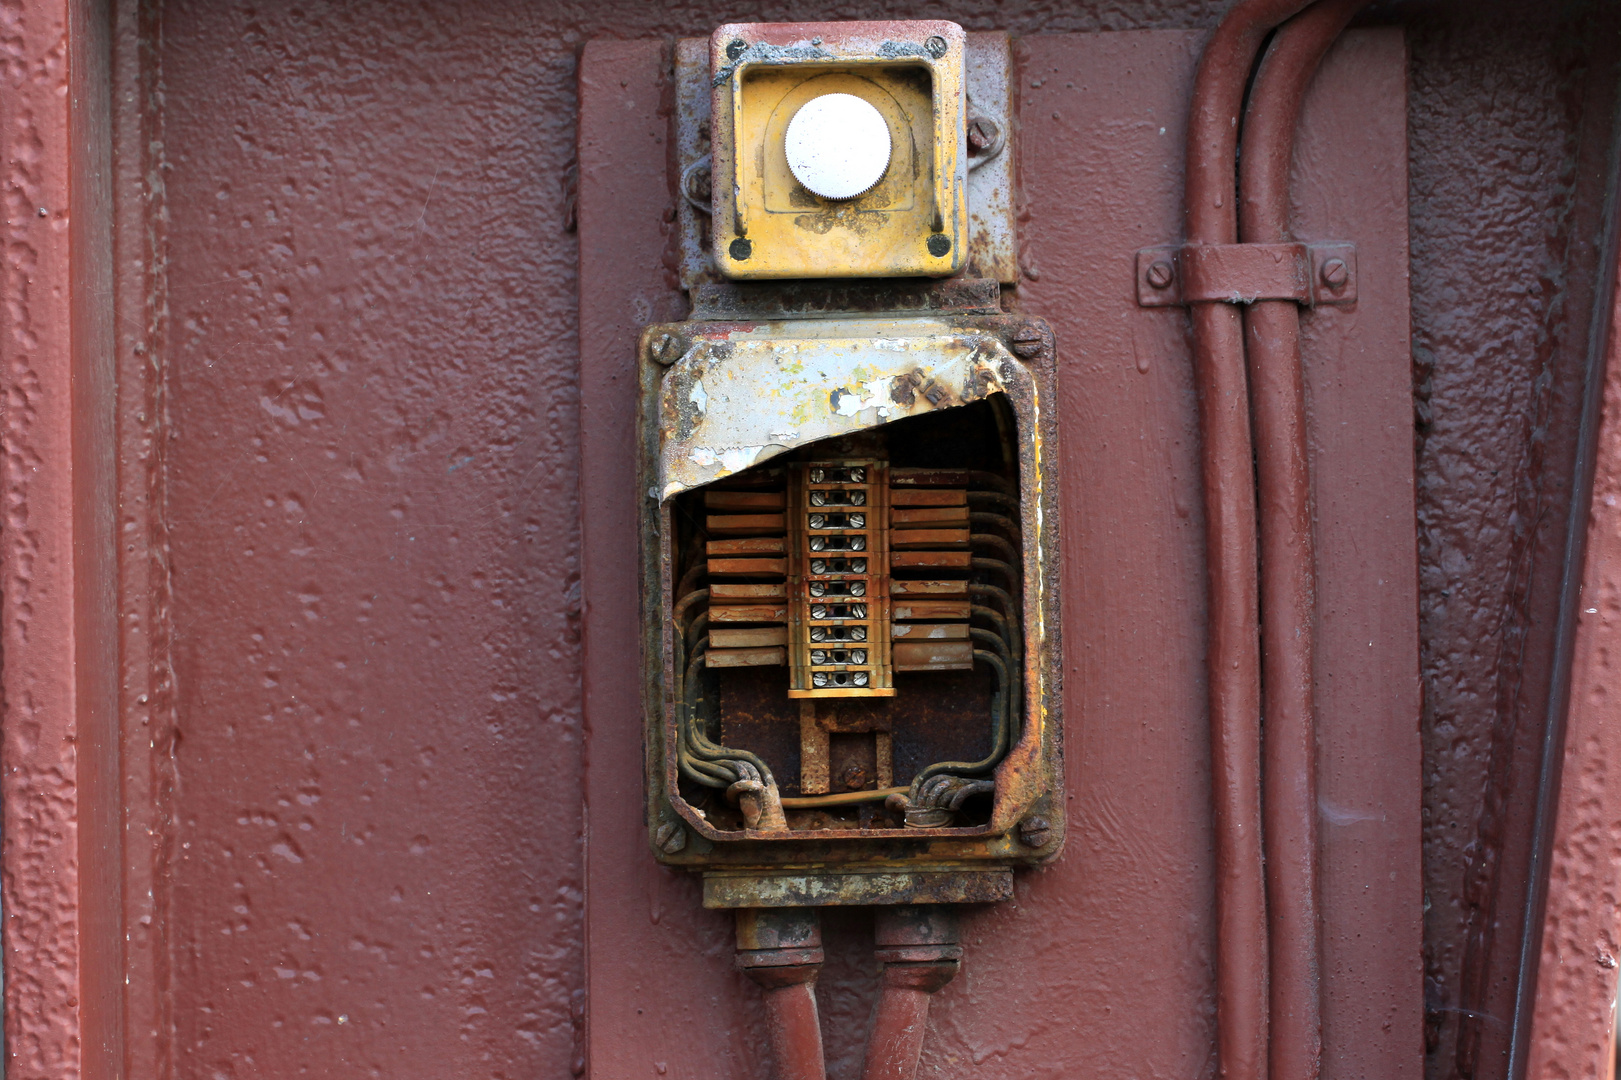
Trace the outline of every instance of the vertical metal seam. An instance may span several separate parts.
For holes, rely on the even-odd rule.
[[[1585,566],[1587,528],[1591,511],[1613,308],[1616,301],[1618,259],[1621,255],[1621,110],[1621,92],[1614,92],[1610,102],[1612,113],[1607,185],[1599,260],[1600,283],[1594,294],[1582,391],[1582,407],[1573,472],[1573,488],[1568,515],[1551,675],[1538,773],[1531,849],[1528,862],[1529,894],[1524,911],[1515,984],[1515,1002],[1510,1035],[1508,1080],[1523,1080],[1529,1061],[1530,1039],[1548,887],[1549,858],[1561,789],[1566,722],[1570,704],[1571,677]]]

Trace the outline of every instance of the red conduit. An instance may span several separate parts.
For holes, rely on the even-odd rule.
[[[914,1080],[918,1069],[932,994],[941,988],[957,974],[957,963],[885,964],[881,978],[881,995],[872,1022],[862,1080]]]
[[[1267,1074],[1268,958],[1261,828],[1261,755],[1256,510],[1243,332],[1240,313],[1229,303],[1192,304],[1195,376],[1198,388],[1206,527],[1209,618],[1208,665],[1217,917],[1217,1046],[1220,1074],[1228,1080],[1264,1080]],[[1305,0],[1238,0],[1207,43],[1196,74],[1188,134],[1185,203],[1189,244],[1231,244],[1237,241],[1236,168],[1238,122],[1251,67],[1266,33],[1305,7]]]
[[[772,909],[740,909],[735,912],[736,966],[761,987],[773,1060],[772,1080],[826,1080],[822,1041],[814,985],[824,960],[818,912],[811,908],[776,908]]]
[[[910,905],[875,909],[875,956],[883,965],[880,997],[874,1012],[861,1080],[915,1080],[932,996],[958,974],[962,953],[955,910],[948,905]]]
[[[1270,954],[1270,1069],[1273,1080],[1317,1080],[1321,1051],[1319,909],[1317,871],[1316,741],[1313,672],[1315,610],[1312,511],[1298,305],[1294,301],[1260,300],[1243,313],[1252,399],[1259,489],[1262,688],[1265,719],[1263,750],[1263,816]],[[1365,0],[1322,0],[1278,30],[1257,72],[1245,115],[1240,158],[1240,240],[1248,244],[1289,241],[1289,179],[1295,132],[1304,94],[1324,55]]]
[[[767,1026],[775,1067],[774,1080],[826,1080],[823,1048],[814,985],[819,966],[751,968],[747,973],[762,989],[762,996],[767,1016]]]

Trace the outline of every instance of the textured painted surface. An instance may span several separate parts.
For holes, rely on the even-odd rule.
[[[564,227],[566,172],[574,153],[576,49],[586,38],[704,35],[721,16],[702,4],[391,5],[389,14],[332,4],[169,2],[162,45],[172,225],[171,442],[180,710],[176,932],[181,1076],[223,1071],[411,1075],[401,1044],[422,1071],[563,1075],[574,1053],[570,997],[579,991],[578,644],[574,641],[576,254]],[[1566,394],[1574,365],[1545,362],[1537,335],[1584,320],[1561,272],[1576,221],[1565,173],[1586,85],[1560,73],[1583,59],[1554,47],[1559,21],[1490,22],[1472,5],[1429,6],[1411,38],[1414,316],[1425,432],[1420,462],[1426,651],[1429,901],[1437,1018],[1455,1015],[1465,909],[1458,896],[1481,818],[1500,683],[1497,628],[1523,592],[1502,527],[1527,489],[1505,482],[1534,445],[1536,371]],[[67,996],[72,888],[38,861],[68,845],[71,753],[46,706],[8,698],[46,719],[44,728],[8,725],[6,749],[34,767],[9,791],[37,814],[8,817],[8,954],[18,1053],[60,1044],[71,1014],[41,1004]],[[962,17],[965,26],[1025,33],[1209,26],[1222,3],[1028,3]],[[39,498],[37,345],[7,326],[9,522],[47,520]],[[12,186],[52,183],[32,151],[7,156],[8,299],[52,265],[37,222],[13,215]],[[0,7],[7,27],[26,24],[22,57],[5,41],[7,88],[62,78],[40,4]],[[7,536],[7,587],[44,612],[43,571],[25,532]],[[657,879],[636,897],[652,920],[695,907],[684,883]],[[836,18],[865,14],[833,2],[751,9],[758,18]],[[386,998],[389,1027],[363,1026],[341,998],[361,989]],[[830,1015],[865,1018],[865,990],[830,976]],[[862,966],[859,920],[830,931],[829,952]],[[53,326],[52,296],[35,290],[24,313],[35,327]],[[1539,516],[1555,534],[1564,518],[1556,483]],[[395,879],[422,893],[423,908],[394,905]],[[7,691],[30,677],[7,642]],[[952,4],[927,3],[909,15],[963,16]],[[1458,555],[1478,533],[1492,543],[1471,561]],[[971,974],[942,995],[977,995]],[[319,787],[320,803],[298,803],[304,782]],[[35,128],[59,105],[40,96]],[[694,962],[724,972],[724,951]],[[377,830],[354,845],[352,822]]]
[[[0,165],[4,170],[4,308],[0,312],[0,378],[4,378],[4,522],[0,544],[0,637],[4,653],[4,741],[0,748],[0,793],[5,803],[3,888],[7,1075],[24,1079],[81,1076],[81,997],[78,725],[76,719],[73,470],[71,409],[74,271],[69,200],[73,149],[69,139],[68,2],[0,7],[0,77],[7,123],[0,129]]]
[[[1496,6],[1467,21],[1430,14],[1412,27],[1412,201],[1415,406],[1426,746],[1425,839],[1429,1037],[1435,1076],[1467,1071],[1472,1032],[1484,1077],[1502,1075],[1512,1011],[1540,744],[1545,722],[1582,375],[1585,366],[1598,217],[1607,163],[1614,70],[1588,67],[1592,42],[1605,40],[1590,9],[1548,14]]]
[[[1023,161],[1031,216],[1047,224],[1026,251],[1041,275],[1022,289],[1025,306],[1052,321],[1060,343],[1067,722],[1073,835],[1059,863],[1021,877],[1019,898],[968,917],[964,973],[933,1000],[921,1075],[1200,1075],[1212,1062],[1211,903],[1197,441],[1184,312],[1135,306],[1132,252],[1175,232],[1181,204],[1177,170],[1197,37],[1188,33],[1026,38],[1020,46]],[[1329,921],[1328,1076],[1420,1074],[1417,678],[1406,328],[1404,56],[1399,35],[1373,32],[1346,44],[1306,114],[1321,130],[1301,146],[1303,230],[1313,238],[1359,226],[1364,295],[1356,314],[1328,311],[1310,320],[1322,517],[1325,873]],[[695,883],[658,868],[647,853],[637,790],[639,701],[617,658],[635,646],[636,583],[615,571],[634,556],[630,412],[637,313],[676,302],[667,279],[634,255],[664,241],[669,194],[662,167],[635,149],[662,140],[659,44],[600,42],[587,49],[582,76],[581,236],[587,719],[589,1052],[591,1076],[758,1076],[758,993],[730,968],[726,916],[697,909]],[[840,913],[827,934],[835,961],[821,979],[830,1077],[847,1078],[861,1053],[873,975],[864,913]],[[1350,196],[1317,178],[1339,175]]]
[[[1561,1080],[1614,1075],[1617,970],[1621,960],[1621,722],[1616,699],[1621,633],[1621,355],[1621,307],[1618,303],[1611,320],[1603,408],[1573,668],[1561,790],[1544,927],[1528,1077],[1532,1080]]]
[[[579,984],[579,776],[572,242],[565,234],[560,181],[571,153],[565,53],[542,57],[494,10],[311,8],[256,8],[171,4],[165,22],[171,319],[169,489],[179,726],[174,931],[180,1076],[522,1076],[563,1074],[572,1050],[570,994]]]

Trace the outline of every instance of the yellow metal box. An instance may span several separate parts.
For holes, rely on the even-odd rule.
[[[711,37],[714,258],[722,274],[737,279],[952,275],[962,267],[968,242],[964,68],[965,34],[958,24],[941,21],[733,24],[720,26]],[[851,198],[824,198],[797,180],[784,145],[791,122],[804,106],[827,95],[852,95],[876,110],[889,130],[888,165],[873,186]]]

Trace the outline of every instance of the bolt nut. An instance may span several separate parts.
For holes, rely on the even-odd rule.
[[[660,850],[667,854],[672,855],[679,853],[687,844],[687,831],[680,824],[673,822],[665,822],[658,827],[655,836],[655,842]]]
[[[1349,268],[1344,260],[1336,257],[1325,260],[1320,269],[1320,277],[1323,284],[1333,289],[1339,289],[1347,283],[1349,276]]]
[[[654,360],[663,365],[673,364],[681,355],[684,350],[682,341],[676,336],[668,333],[664,333],[657,336],[650,344],[650,352]]]
[[[995,146],[1000,136],[1000,127],[995,121],[987,117],[974,117],[968,122],[966,136],[970,152],[976,154],[983,153]]]
[[[1039,816],[1033,816],[1021,822],[1019,826],[1019,837],[1024,844],[1033,848],[1040,848],[1046,846],[1051,838],[1051,827],[1047,819]]]
[[[1021,359],[1032,360],[1045,353],[1047,345],[1046,337],[1038,327],[1026,325],[1016,330],[1010,340],[1011,350]]]

